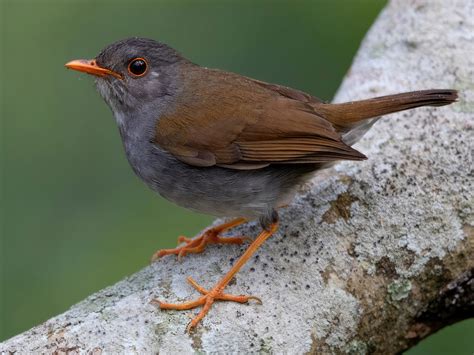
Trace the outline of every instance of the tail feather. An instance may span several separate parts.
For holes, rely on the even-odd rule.
[[[324,117],[337,126],[343,131],[353,128],[361,121],[380,116],[405,110],[425,106],[441,106],[450,104],[456,101],[458,96],[456,90],[442,89],[435,89],[431,90],[424,90],[385,96],[369,99],[351,102],[336,104],[316,104],[314,108]]]

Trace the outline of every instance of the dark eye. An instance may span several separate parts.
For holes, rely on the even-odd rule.
[[[134,58],[136,59],[132,59],[129,63],[128,68],[129,73],[135,76],[142,76],[146,73],[147,69],[147,63],[145,59],[143,58]]]

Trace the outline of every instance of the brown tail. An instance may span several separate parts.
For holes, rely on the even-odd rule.
[[[456,90],[442,89],[434,89],[432,90],[424,90],[385,96],[365,100],[336,104],[317,104],[315,109],[323,115],[327,119],[344,130],[353,127],[359,122],[368,119],[392,113],[423,106],[441,106],[450,104],[456,101],[458,96]]]

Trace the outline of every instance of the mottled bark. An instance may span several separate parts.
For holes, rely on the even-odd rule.
[[[154,296],[174,302],[197,297],[195,290],[184,281],[190,275],[205,287],[211,287],[242,252],[245,246],[210,247],[204,254],[188,257],[181,264],[173,258],[166,258],[122,281],[89,297],[66,312],[1,344],[0,351],[23,353],[33,352],[58,353],[131,353],[219,352],[332,353],[396,353],[408,348],[445,325],[473,316],[474,216],[472,144],[474,140],[474,2],[470,0],[394,0],[383,11],[368,34],[336,97],[338,102],[417,89],[452,88],[460,90],[460,102],[447,107],[418,109],[390,116],[379,121],[357,146],[370,160],[362,162],[344,162],[320,174],[303,187],[293,203],[281,213],[281,230],[267,242],[228,288],[228,292],[255,294],[263,299],[263,305],[218,303],[197,330],[190,335],[183,333],[189,316],[195,312],[162,312],[149,302]],[[255,236],[259,226],[252,224],[238,229],[236,233]]]

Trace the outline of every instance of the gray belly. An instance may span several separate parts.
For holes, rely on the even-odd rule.
[[[269,211],[290,201],[296,188],[315,168],[314,166],[290,165],[277,165],[255,170],[238,170],[215,167],[199,168],[182,163],[166,152],[151,144],[143,150],[132,149],[137,153],[136,155],[126,147],[128,160],[136,173],[146,184],[165,198],[183,207],[199,212],[217,216],[249,217],[250,218],[268,215]]]

